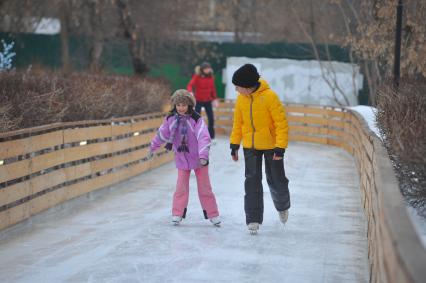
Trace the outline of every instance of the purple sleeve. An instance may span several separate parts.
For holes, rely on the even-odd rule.
[[[209,133],[203,118],[199,118],[196,125],[195,129],[195,133],[197,138],[198,144],[198,149],[199,157],[208,160],[209,158],[209,153],[211,142],[210,134]]]
[[[161,145],[169,140],[170,136],[169,121],[168,123],[167,116],[158,130],[157,133],[151,142],[150,148],[151,152],[155,152]]]

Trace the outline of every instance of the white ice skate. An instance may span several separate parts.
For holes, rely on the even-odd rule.
[[[257,233],[259,229],[259,223],[252,222],[254,223],[249,223],[248,225],[248,229],[251,235],[253,235],[257,234]]]
[[[172,222],[175,226],[179,225],[182,220],[182,217],[180,216],[173,216],[172,218]]]
[[[285,211],[279,211],[279,213],[278,211],[280,220],[284,225],[287,222],[289,213],[288,214],[288,210],[283,210]]]
[[[213,217],[209,219],[212,224],[216,226],[220,226],[221,222],[220,218],[217,216],[218,217]]]

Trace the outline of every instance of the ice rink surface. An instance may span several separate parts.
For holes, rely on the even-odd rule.
[[[358,174],[352,157],[341,149],[333,147],[306,143],[290,143],[285,156],[286,174],[290,181],[291,206],[288,224],[284,227],[279,221],[278,215],[273,206],[265,177],[263,182],[265,205],[264,222],[257,235],[250,235],[246,228],[243,206],[244,160],[240,149],[240,162],[231,161],[228,140],[221,137],[211,151],[210,176],[221,214],[222,226],[217,228],[204,218],[197,196],[195,176],[191,175],[191,192],[187,216],[180,226],[172,226],[171,221],[171,204],[177,173],[173,162],[119,184],[88,195],[51,209],[0,233],[0,282],[203,282],[368,282],[369,276],[366,222],[362,209],[358,184]]]

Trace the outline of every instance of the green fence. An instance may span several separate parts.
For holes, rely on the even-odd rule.
[[[226,66],[226,58],[232,56],[241,56],[255,58],[261,57],[266,58],[285,58],[301,60],[315,59],[312,48],[309,44],[279,43],[258,44],[250,43],[220,43],[179,41],[166,43],[153,43],[148,46],[145,56],[150,69],[149,76],[166,78],[170,82],[173,89],[185,88],[193,73],[194,66],[204,61],[210,62],[215,72],[215,81],[219,97],[224,97],[225,86],[222,82],[222,71]],[[61,67],[61,48],[59,35],[17,34],[0,33],[0,38],[4,39],[9,42],[12,40],[16,43],[13,51],[17,54],[14,58],[13,65],[19,68],[25,68],[31,65],[38,64],[50,67],[55,69]],[[104,70],[110,73],[129,75],[133,74],[128,42],[121,40],[109,41],[105,43],[101,60]],[[89,56],[91,45],[90,38],[82,36],[71,36],[69,45],[71,64],[74,69],[81,70],[87,69],[91,61]],[[348,51],[340,46],[333,45],[328,47],[331,60],[349,62]],[[321,59],[326,60],[327,54],[325,46],[318,46]]]

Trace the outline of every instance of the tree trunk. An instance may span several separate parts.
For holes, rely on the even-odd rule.
[[[97,72],[101,70],[101,67],[100,60],[103,50],[103,42],[100,40],[99,39],[95,39],[92,46],[90,54],[91,59],[90,70],[93,72]]]
[[[102,29],[102,19],[101,6],[99,1],[93,1],[89,4],[90,6],[91,19],[92,33],[92,39],[93,37],[92,46],[90,52],[90,69],[93,73],[101,70],[100,60],[103,50],[104,45],[103,42],[104,37]]]
[[[69,15],[68,17],[69,10],[69,6],[67,1],[66,0],[61,2],[60,21],[61,29],[60,33],[61,45],[61,50],[62,68],[65,73],[69,72],[71,68],[70,66],[69,47]]]
[[[129,46],[130,52],[135,75],[139,75],[144,76],[148,71],[147,66],[143,57],[144,51],[143,41],[141,39],[139,35],[140,31],[137,26],[132,19],[129,7],[128,1],[124,0],[117,0],[116,4],[120,12],[121,22],[124,28],[126,38],[130,39]]]

